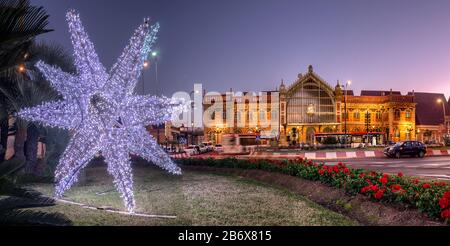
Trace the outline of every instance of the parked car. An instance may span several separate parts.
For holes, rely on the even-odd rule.
[[[189,147],[184,148],[184,150],[187,154],[192,155],[196,155],[200,153],[200,151],[198,147],[199,146],[191,145],[187,146]]]
[[[203,142],[202,144],[206,146],[208,152],[209,151],[213,151],[214,150],[214,146],[213,146],[212,142]]]
[[[214,147],[214,151],[217,152],[222,152],[223,150],[223,148],[221,144],[216,144]]]
[[[172,147],[164,147],[162,148],[166,151],[164,152],[171,153],[175,153],[176,152],[176,148]]]
[[[199,152],[201,153],[205,153],[208,152],[208,147],[206,145],[202,144],[201,144],[197,146],[199,148]]]
[[[406,141],[402,142],[399,142],[392,146],[384,148],[384,153],[387,157],[391,157],[400,158],[400,157],[405,155],[410,156],[417,156],[421,158],[423,158],[425,155],[427,151],[427,147],[422,142],[416,141]]]

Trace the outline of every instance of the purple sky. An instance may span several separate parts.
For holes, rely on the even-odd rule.
[[[353,1],[335,0],[324,1],[276,0],[163,0],[158,1],[138,0],[32,0],[32,4],[44,6],[50,15],[50,27],[56,31],[43,35],[44,39],[62,44],[71,51],[64,14],[70,7],[78,10],[104,64],[109,68],[120,54],[134,30],[141,22],[143,17],[149,16],[161,23],[158,45],[161,55],[158,68],[161,91],[167,94],[180,90],[191,91],[193,83],[203,83],[207,90],[224,91],[230,88],[242,90],[274,90],[282,77],[289,84],[296,78],[298,73],[305,73],[309,64],[313,65],[316,72],[334,87],[337,79],[353,81],[352,89],[358,92],[362,89],[400,90],[404,93],[409,90],[450,93],[450,0],[418,1],[409,0],[375,1],[357,0]],[[154,68],[145,73],[147,93],[155,92]]]

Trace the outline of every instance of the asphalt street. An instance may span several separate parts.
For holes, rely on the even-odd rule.
[[[446,156],[442,157],[409,158],[407,157],[398,159],[384,158],[371,158],[357,159],[335,160],[327,160],[326,163],[332,165],[336,164],[341,161],[351,167],[355,168],[359,168],[390,173],[396,173],[401,172],[406,175],[411,176],[422,176],[440,179],[446,179],[450,180],[450,156]]]

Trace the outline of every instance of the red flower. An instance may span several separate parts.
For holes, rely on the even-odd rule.
[[[427,183],[425,183],[425,185],[424,183],[422,187],[425,189],[428,189],[432,187]]]
[[[419,182],[416,178],[413,182],[414,184],[418,184]]]
[[[380,178],[380,182],[384,185],[388,182],[388,178],[383,176],[384,177]]]
[[[322,175],[326,172],[325,171],[324,169],[320,169],[319,172],[320,175]]]
[[[450,191],[446,191],[448,192],[445,192],[443,197],[449,200],[450,200]]]
[[[375,198],[379,200],[380,199],[384,196],[385,189],[384,191],[384,189],[380,189],[382,190],[377,191],[374,196]]]
[[[385,178],[389,178],[389,174],[385,173],[384,173],[382,177]]]
[[[398,191],[402,189],[401,185],[397,184],[393,184],[395,185],[391,185],[391,187],[389,188],[391,188],[393,192]]]
[[[358,176],[361,178],[365,177],[367,175],[364,173],[362,173]]]
[[[361,193],[365,193],[369,191],[370,187],[371,186],[368,186],[364,187],[361,189]]]
[[[333,166],[333,171],[337,173],[339,173],[339,170],[338,166]]]
[[[375,192],[379,191],[379,189],[377,185],[372,185],[371,184],[370,189]]]
[[[441,208],[442,209],[443,209],[447,208],[450,204],[450,200],[446,199],[448,198],[442,197],[444,198],[440,199],[439,204]]]
[[[333,173],[332,176],[333,177],[335,177],[337,175]]]
[[[399,177],[403,177],[404,176],[402,172],[400,172],[396,175]]]
[[[368,179],[366,179],[365,182],[371,185],[372,185],[372,182]]]
[[[345,174],[349,174],[350,172],[348,168],[344,168],[343,173]]]
[[[450,217],[450,209],[448,209],[441,212],[441,217],[445,219],[449,217]]]

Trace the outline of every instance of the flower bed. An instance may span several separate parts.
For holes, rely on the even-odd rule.
[[[404,177],[402,173],[392,175],[360,169],[355,169],[348,167],[342,162],[335,166],[329,166],[322,163],[315,163],[310,160],[299,159],[293,160],[258,160],[254,159],[246,160],[232,158],[222,159],[197,159],[189,158],[176,160],[179,164],[189,166],[203,166],[232,168],[253,169],[259,169],[274,172],[278,172],[314,181],[319,181],[326,184],[343,189],[350,194],[361,194],[367,196],[376,201],[392,203],[400,203],[415,207],[432,218],[438,218],[448,223],[450,215],[450,185],[445,182],[434,181],[426,182],[408,177]]]

